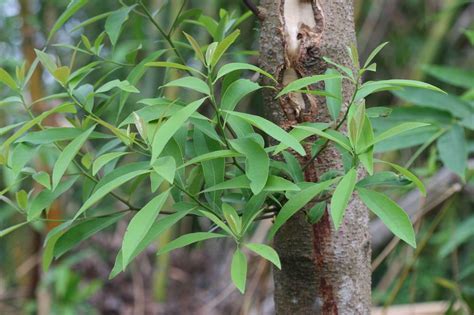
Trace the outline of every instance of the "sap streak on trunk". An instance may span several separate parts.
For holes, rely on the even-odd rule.
[[[275,246],[281,258],[283,266],[282,271],[275,270],[275,300],[277,314],[370,314],[370,250],[368,228],[368,214],[366,209],[356,197],[350,203],[341,228],[336,232],[329,218],[327,211],[319,223],[313,226],[307,223],[304,215],[300,213],[283,226],[275,238]],[[261,31],[261,67],[277,77],[281,86],[299,77],[324,73],[328,67],[321,57],[326,56],[341,64],[352,67],[346,48],[356,42],[353,19],[353,4],[351,0],[262,0],[260,4],[264,18]],[[268,89],[264,97],[267,116],[284,128],[288,129],[293,125],[304,121],[323,122],[331,121],[323,98],[305,95],[292,94],[278,100],[274,100],[275,94]],[[319,175],[330,169],[343,168],[339,153],[330,145],[311,166],[307,168],[305,175],[307,181],[317,181]],[[352,93],[352,87],[345,81],[343,87],[344,111]],[[308,159],[299,157],[301,164]],[[320,85],[311,88],[324,88]]]

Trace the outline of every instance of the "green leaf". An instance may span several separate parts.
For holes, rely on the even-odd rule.
[[[215,191],[221,190],[242,189],[250,189],[250,180],[244,175],[240,175],[242,176],[237,176],[226,181],[220,183],[216,185],[210,187],[202,191],[202,193],[210,192]]]
[[[326,103],[328,107],[329,112],[333,120],[337,120],[341,110],[342,102],[342,77],[337,78],[329,79],[325,79],[325,90],[332,95],[336,97],[326,97]],[[336,70],[332,69],[328,69],[325,74],[328,75],[341,75]]]
[[[35,52],[40,62],[47,71],[52,74],[52,73],[56,70],[57,66],[55,62],[54,57],[44,52],[37,49],[35,49]]]
[[[473,110],[470,103],[454,95],[447,94],[429,90],[407,88],[399,91],[394,91],[393,94],[405,101],[421,107],[441,110],[450,113],[459,118],[464,118],[473,114]]]
[[[308,131],[314,134],[332,141],[338,144],[345,149],[351,153],[352,149],[346,137],[339,133],[339,137],[329,133],[313,127],[305,126],[298,125],[293,128],[302,129]],[[342,140],[341,138],[340,136],[342,136]]]
[[[453,125],[451,129],[445,133],[439,138],[437,142],[437,146],[441,160],[446,167],[451,170],[457,174],[464,180],[466,175],[468,154],[467,151],[467,143],[464,130],[461,126],[457,125]]]
[[[302,156],[306,155],[305,151],[301,144],[292,136],[282,129],[273,123],[261,117],[249,114],[237,112],[225,111],[227,113],[232,116],[238,117],[258,128],[270,136],[279,141],[283,143],[289,147],[293,149]]]
[[[13,90],[17,90],[18,88],[16,81],[12,78],[8,72],[7,72],[2,68],[0,68],[0,82],[4,83],[6,85],[11,89]]]
[[[414,80],[396,79],[392,79],[388,80],[385,80],[377,81],[377,83],[382,84],[388,84],[399,87],[411,87],[421,89],[431,90],[445,94],[447,94],[447,93],[437,87],[427,83],[419,81]]]
[[[264,244],[249,243],[244,245],[246,246],[246,247],[257,254],[269,261],[273,263],[277,268],[281,270],[281,263],[278,254],[273,248],[269,246]]]
[[[401,174],[407,178],[417,186],[423,196],[426,196],[426,189],[422,181],[415,175],[407,169],[399,165],[385,161],[379,160],[377,160],[378,163],[382,163],[386,164],[390,166],[396,170]]]
[[[393,187],[397,187],[406,186],[412,183],[408,179],[393,172],[389,171],[382,171],[380,172],[376,172],[374,175],[368,176],[361,180],[355,185],[358,187],[369,188],[373,186]]]
[[[265,151],[262,146],[261,146],[251,138],[240,138],[240,139],[231,140],[231,144],[236,151],[242,153],[246,158],[246,174],[250,182],[250,187],[253,193],[257,194],[263,190],[267,181],[269,173],[270,159]]]
[[[122,261],[123,270],[131,260],[135,251],[139,246],[155,223],[160,211],[169,197],[169,189],[154,198],[149,202],[140,210],[137,212],[130,222],[124,235],[121,249],[123,262]]]
[[[191,45],[192,47],[195,52],[197,58],[204,64],[206,64],[205,58],[199,45],[197,41],[190,35],[185,32],[183,32],[186,38]]]
[[[276,81],[272,75],[258,67],[250,64],[244,63],[230,63],[224,65],[220,68],[214,81],[215,82],[224,76],[235,71],[246,70],[248,70],[256,72],[265,76],[276,82]]]
[[[50,144],[59,141],[73,140],[83,133],[83,130],[78,128],[60,127],[55,128],[49,128],[42,130],[28,133],[16,141],[18,143],[30,143],[36,145]],[[92,132],[89,139],[108,139],[114,136],[97,132]]]
[[[425,72],[439,80],[449,84],[455,85],[455,86],[469,89],[474,88],[474,71],[470,70],[466,70],[459,68],[450,67],[444,66],[431,65],[427,66],[424,66],[423,69]]]
[[[272,192],[291,191],[300,191],[300,188],[295,184],[283,178],[278,176],[270,175],[265,186],[264,191]]]
[[[411,246],[416,248],[416,243],[415,234],[410,219],[403,209],[398,206],[395,202],[383,194],[370,190],[364,188],[358,187],[357,190],[362,201],[366,204],[369,209],[377,215],[392,233]]]
[[[128,20],[129,14],[132,8],[133,7],[123,7],[113,12],[107,17],[104,28],[106,33],[107,33],[113,46],[115,46],[121,31],[123,24]]]
[[[52,74],[55,79],[64,86],[66,86],[67,82],[68,82],[70,74],[70,68],[66,66],[62,66],[55,69]]]
[[[198,164],[202,162],[209,161],[215,159],[222,158],[226,158],[237,157],[242,156],[242,154],[238,152],[236,152],[232,150],[218,150],[216,151],[215,151],[203,154],[196,157],[183,164],[178,168],[181,168],[186,167],[194,164]]]
[[[273,238],[276,233],[281,226],[297,212],[306,205],[319,194],[330,187],[333,184],[334,180],[329,180],[324,182],[312,184],[310,186],[291,196],[281,209],[275,219],[275,221],[269,232],[269,239]]]
[[[88,2],[87,0],[72,0],[69,4],[66,9],[57,20],[53,26],[49,34],[47,42],[48,41],[49,42],[53,36],[69,19],[74,14]]]
[[[242,224],[241,219],[236,210],[231,206],[223,202],[222,206],[222,210],[224,217],[226,220],[229,226],[233,232],[235,236],[240,236],[242,231]]]
[[[167,83],[162,87],[182,87],[191,89],[204,94],[206,95],[210,95],[210,91],[208,86],[205,82],[198,78],[187,76],[189,77],[184,77]]]
[[[293,81],[290,83],[277,94],[276,98],[280,97],[291,92],[297,91],[310,85],[315,84],[321,81],[324,81],[337,79],[341,79],[343,77],[338,73],[336,74],[331,74],[317,75],[306,77]]]
[[[92,132],[96,126],[93,126],[79,136],[66,146],[59,156],[54,166],[52,173],[52,183],[53,191],[57,187],[60,181],[67,169],[69,165],[77,154]]]
[[[212,221],[213,223],[224,231],[229,235],[233,237],[235,237],[234,233],[230,229],[219,217],[212,213],[208,211],[204,210],[196,210],[196,213],[201,216],[205,217]]]
[[[191,67],[176,63],[170,62],[150,62],[145,64],[146,67],[155,67],[168,68],[172,68],[186,71],[195,72],[205,77],[205,75],[196,69]]]
[[[354,190],[357,178],[357,171],[353,168],[348,171],[338,184],[332,196],[330,206],[330,212],[333,222],[335,226],[336,230],[338,230],[343,220],[344,215],[348,204]]]
[[[157,159],[153,165],[153,170],[171,184],[173,184],[176,171],[176,162],[173,157],[169,156],[168,156]]]
[[[389,129],[376,136],[374,140],[370,145],[374,145],[382,141],[387,139],[398,135],[414,129],[422,127],[428,126],[431,124],[416,122],[406,122],[408,123],[403,123]]]
[[[104,93],[109,91],[115,88],[119,88],[121,90],[125,92],[134,93],[140,93],[140,91],[129,82],[126,80],[121,81],[121,80],[116,79],[106,83],[99,88],[97,89],[96,93]]]
[[[235,30],[235,31],[218,43],[213,53],[211,63],[210,61],[210,66],[213,67],[216,65],[227,50],[234,42],[237,38],[239,36],[240,32],[239,30]]]
[[[375,48],[370,54],[365,62],[364,67],[365,68],[367,68],[373,60],[378,54],[388,43],[389,42],[384,42]]]
[[[206,98],[201,99],[193,102],[178,111],[172,116],[163,124],[160,126],[153,139],[152,146],[152,155],[150,164],[154,164],[154,163],[158,157],[162,152],[168,142],[173,136],[182,126],[188,119],[203,103]]]
[[[191,233],[181,236],[174,240],[168,243],[160,249],[158,250],[157,255],[160,255],[171,251],[177,249],[196,243],[202,241],[217,238],[222,238],[227,236],[225,235],[216,233],[202,232],[197,232],[195,233]]]
[[[361,148],[366,148],[366,150],[359,153],[358,157],[360,161],[363,165],[369,174],[372,175],[374,170],[373,169],[373,156],[374,148],[371,144],[374,140],[374,134],[372,125],[367,115],[365,115],[364,123],[362,129],[359,139],[356,146],[356,150],[359,150]]]
[[[49,174],[43,171],[42,171],[33,175],[32,178],[38,183],[49,190],[51,190],[51,183]]]
[[[114,160],[125,155],[129,154],[129,152],[110,152],[100,156],[93,162],[92,169],[92,174],[95,176],[101,168],[113,160]]]
[[[391,108],[378,106],[378,107],[367,108],[366,111],[366,115],[370,118],[386,117],[390,115],[392,111],[392,109]]]
[[[238,103],[247,95],[261,88],[259,84],[246,79],[240,79],[235,81],[231,84],[229,86],[225,91],[222,97],[221,102],[221,109],[226,110],[233,111]]]
[[[289,170],[290,174],[292,177],[294,182],[303,182],[304,180],[304,175],[299,162],[294,155],[289,152],[284,151],[283,154],[284,158]]]
[[[25,190],[21,190],[15,193],[17,194],[15,194],[17,205],[18,205],[20,209],[24,210],[27,209],[28,203],[28,194]]]
[[[138,176],[151,172],[148,169],[146,170],[139,170],[126,173],[113,179],[109,181],[105,184],[101,185],[101,182],[106,181],[106,176],[98,184],[95,191],[93,193],[80,208],[73,218],[72,221],[76,220],[79,216],[91,207],[109,193],[118,187]]]
[[[158,220],[153,224],[151,228],[139,244],[134,250],[128,261],[132,261],[134,259],[154,241],[162,234],[188,214],[194,209],[192,208],[188,208],[167,216]],[[122,257],[122,251],[120,250],[116,258],[114,266],[109,277],[110,280],[116,276],[126,268],[122,263],[124,261]]]
[[[62,182],[58,186],[54,191],[48,190],[44,190],[39,193],[33,200],[29,205],[29,208],[27,212],[27,217],[28,221],[32,221],[40,216],[42,211],[47,208],[57,199],[64,193],[69,190],[78,178],[78,176],[74,176]]]
[[[236,249],[233,255],[231,266],[231,277],[232,281],[239,291],[244,295],[245,290],[247,271],[247,260],[245,255],[240,249]]]
[[[14,231],[20,228],[29,223],[30,222],[24,222],[14,225],[2,230],[0,230],[0,238],[1,238]]]
[[[122,219],[126,215],[123,213],[119,213],[104,217],[94,218],[88,219],[73,226],[68,230],[62,234],[56,242],[54,248],[54,257],[58,258],[70,250],[74,247],[78,245],[83,241],[87,239]]]

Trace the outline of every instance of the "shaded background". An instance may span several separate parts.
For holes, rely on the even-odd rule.
[[[0,314],[272,314],[273,307],[271,267],[268,262],[256,257],[250,260],[248,289],[244,297],[234,289],[228,274],[232,245],[215,241],[155,258],[156,248],[151,248],[129,267],[127,272],[111,281],[107,280],[126,227],[125,221],[85,242],[71,254],[60,259],[48,273],[43,273],[39,267],[43,237],[55,222],[39,223],[0,239]],[[441,301],[474,304],[474,183],[472,177],[472,163],[466,183],[442,166],[436,145],[428,145],[413,165],[432,191],[426,200],[411,192],[412,187],[397,188],[390,191],[415,217],[419,248],[414,250],[393,240],[374,222],[372,226],[374,245],[373,302],[378,305]],[[363,61],[380,42],[390,42],[377,59],[377,72],[364,80],[398,78],[422,80],[438,85],[453,95],[443,106],[462,98],[473,106],[474,84],[466,81],[474,78],[474,49],[470,41],[474,41],[474,2],[454,0],[383,0],[377,1],[355,0],[359,53]],[[35,57],[33,48],[44,48],[49,30],[69,2],[61,0],[37,1],[0,0],[0,66],[11,73],[26,59],[31,63]],[[151,24],[137,14],[131,14],[115,50],[105,47],[102,56],[111,65],[90,76],[98,81],[118,63],[127,63],[132,57],[129,51],[136,52],[139,59],[156,50],[167,47]],[[103,31],[103,20],[76,30],[78,24],[95,15],[118,9],[121,5],[115,1],[92,1],[70,19],[56,35],[49,51],[58,56],[63,64],[69,64],[73,55],[70,48],[54,44],[77,45],[83,33],[93,42]],[[258,64],[258,22],[252,15],[240,24],[242,35],[227,60],[242,61]],[[204,1],[185,1],[184,10],[199,9],[204,15],[219,21],[223,9],[236,19],[248,11],[239,1],[208,0]],[[379,150],[387,158],[404,165],[433,134],[426,133],[402,139]],[[182,6],[183,1],[144,1],[151,10],[160,10],[156,20],[167,29]],[[419,102],[411,93],[385,94],[369,98],[368,104],[401,108]],[[57,86],[49,75],[36,71],[30,89],[31,99],[36,100],[56,92]],[[3,104],[1,100],[9,96],[8,91],[0,87],[0,128],[28,118],[21,108]],[[141,98],[156,96],[158,86],[175,75],[151,70],[140,83]],[[61,219],[80,202],[80,194],[69,193],[51,207],[48,218]],[[2,198],[0,205],[0,230],[22,220]],[[190,21],[183,21],[179,29],[193,34],[200,43],[210,43],[212,39],[205,29]],[[461,69],[472,74],[465,79],[438,73],[426,65],[443,65]],[[156,242],[161,245],[178,233],[198,229],[193,221],[186,221]],[[260,113],[262,104],[258,94],[244,101],[241,109]],[[270,222],[264,222],[253,232],[253,242],[263,241]],[[472,126],[465,129],[469,154],[474,152]],[[0,191],[13,183],[7,172],[0,173]],[[193,99],[194,94],[180,95],[170,88],[166,93],[169,98]],[[54,100],[36,103],[34,110],[40,112],[54,105]],[[39,157],[34,165],[47,169],[50,164],[40,153],[31,152]],[[76,63],[85,64],[98,58],[77,53]],[[124,117],[139,106],[131,101],[125,108]],[[67,121],[51,118],[48,125],[68,125]],[[119,77],[126,76],[127,67],[122,67],[112,75]],[[193,62],[190,50],[184,50],[186,61]],[[450,119],[449,113],[441,111],[440,119]],[[197,21],[199,15],[197,11],[189,19]],[[112,110],[109,114],[112,122],[115,117]]]

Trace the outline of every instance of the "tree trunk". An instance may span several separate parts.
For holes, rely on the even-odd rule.
[[[303,211],[296,215],[282,227],[275,237],[275,245],[282,262],[282,270],[274,272],[276,314],[370,314],[371,294],[370,246],[368,228],[368,211],[356,197],[350,202],[340,229],[336,232],[327,211],[319,222],[313,226],[308,223]],[[260,41],[261,65],[263,69],[273,74],[282,86],[300,77],[324,73],[328,66],[321,57],[326,56],[339,63],[354,69],[346,48],[356,43],[353,16],[353,2],[349,0],[261,0],[260,14],[263,18]],[[286,130],[294,124],[308,121],[315,122],[330,122],[324,98],[297,94],[275,100],[275,93],[267,89],[264,99],[267,116]],[[305,171],[305,181],[317,182],[319,176],[331,169],[342,169],[342,163],[339,155],[334,147],[329,145]],[[344,113],[354,88],[344,80],[343,89]],[[307,157],[299,158],[302,164],[308,161]],[[312,87],[322,89],[323,85]]]

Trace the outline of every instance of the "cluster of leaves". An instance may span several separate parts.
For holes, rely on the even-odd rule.
[[[126,80],[114,79],[106,82],[107,76],[94,85],[85,82],[89,74],[104,60],[101,54],[106,34],[114,46],[117,42],[121,27],[134,7],[125,7],[100,17],[106,19],[106,31],[92,43],[83,35],[81,41],[85,48],[71,47],[75,53],[94,55],[100,60],[75,69],[73,63],[69,66],[60,65],[52,55],[38,49],[36,62],[26,72],[26,67],[17,67],[16,79],[4,70],[0,70],[0,81],[10,87],[15,94],[2,102],[21,104],[32,119],[1,128],[0,135],[6,137],[0,148],[0,162],[17,181],[1,192],[2,199],[27,218],[25,222],[0,231],[0,237],[26,224],[42,221],[45,212],[55,200],[67,191],[82,188],[82,203],[70,218],[49,232],[45,240],[43,265],[46,270],[54,258],[59,258],[84,240],[124,218],[127,213],[133,213],[110,277],[122,272],[132,260],[167,230],[186,216],[191,216],[212,222],[211,230],[182,235],[159,249],[158,255],[207,239],[226,238],[234,240],[236,247],[231,266],[231,279],[242,293],[245,289],[247,262],[245,248],[261,256],[281,268],[278,253],[268,245],[247,243],[246,237],[254,224],[263,219],[276,218],[269,234],[270,239],[289,218],[309,204],[314,206],[307,212],[310,223],[317,223],[328,207],[335,229],[341,226],[347,205],[355,191],[372,212],[380,218],[394,234],[412,246],[416,246],[414,232],[407,214],[390,198],[374,189],[378,186],[413,183],[425,194],[422,182],[408,170],[398,165],[374,159],[374,146],[393,137],[428,125],[420,122],[403,122],[375,135],[371,119],[389,114],[385,108],[366,108],[363,99],[373,93],[410,87],[442,92],[434,86],[417,81],[393,80],[359,83],[364,72],[377,69],[372,61],[384,45],[378,46],[358,72],[326,59],[335,68],[322,75],[306,77],[292,82],[276,93],[278,97],[291,93],[307,93],[325,96],[332,120],[324,123],[305,123],[293,126],[288,132],[262,117],[236,111],[236,106],[246,95],[264,88],[277,90],[271,86],[262,86],[239,75],[244,71],[255,72],[276,82],[270,74],[253,65],[245,63],[222,64],[221,59],[240,34],[238,30],[231,31],[239,22],[223,13],[224,27],[205,19],[200,21],[218,40],[202,48],[190,34],[184,34],[188,42],[186,47],[193,50],[199,66],[187,65],[166,32],[161,33],[169,42],[181,62],[157,61],[167,52],[161,49],[134,65]],[[106,121],[103,117],[104,109],[116,104],[117,121],[131,93],[140,93],[136,86],[147,69],[155,67],[181,71],[188,75],[166,83],[162,88],[175,87],[191,90],[203,96],[187,104],[178,99],[156,98],[141,99],[138,103],[146,105],[118,123]],[[53,76],[63,91],[38,101],[57,99],[61,104],[35,117],[24,96],[26,87],[34,70],[39,63]],[[323,174],[319,183],[306,182],[297,155],[310,155],[313,161],[328,145],[334,145],[343,156],[344,168]],[[48,148],[50,159],[54,161],[51,174],[27,165],[39,148]],[[73,1],[53,27],[52,35],[87,1]],[[65,116],[72,127],[45,127],[43,121],[52,114]],[[354,85],[354,94],[345,107],[341,92],[343,79]],[[103,212],[108,197],[115,199],[125,206],[124,211]],[[137,206],[131,200],[137,190],[148,191],[148,201]],[[385,163],[396,171],[374,173],[374,163]],[[205,105],[213,108],[212,114],[205,116],[197,111]],[[325,81],[325,91],[310,89],[314,84]],[[357,51],[353,47],[349,50],[354,64],[358,65]],[[358,180],[359,164],[367,170],[368,175]],[[261,134],[274,138],[276,145],[270,146]],[[33,183],[43,186],[43,190],[35,195]],[[306,141],[313,145],[312,152],[305,152]],[[15,202],[5,195],[15,189]],[[145,13],[155,25],[152,14],[143,7]],[[348,127],[347,135],[340,130],[346,122]],[[85,25],[98,21],[97,17],[81,24]]]

